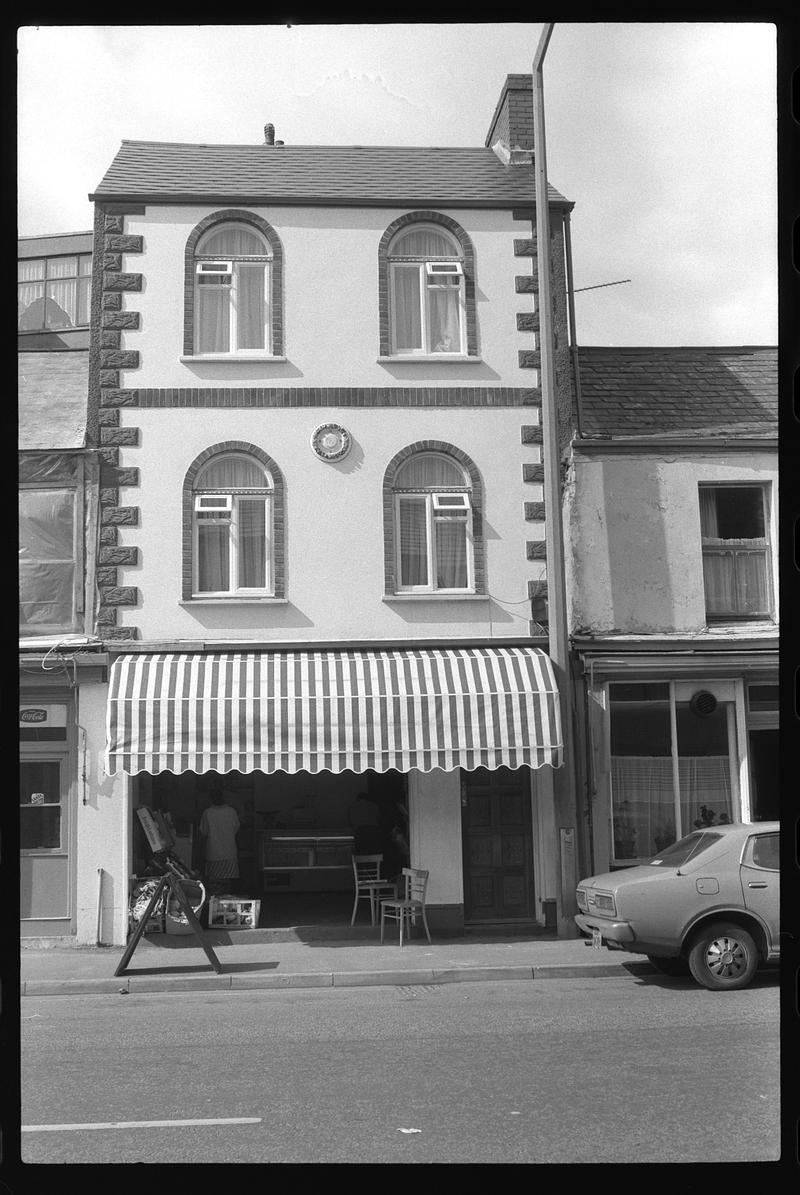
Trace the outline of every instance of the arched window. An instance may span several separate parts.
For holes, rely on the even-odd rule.
[[[467,353],[464,253],[455,237],[439,226],[413,222],[394,236],[388,248],[389,325],[391,354],[421,354],[463,355]]]
[[[273,502],[274,486],[272,474],[260,461],[243,453],[232,452],[215,455],[198,470],[192,482],[193,567],[192,596],[227,596],[268,595],[274,593],[273,526],[274,521]]]
[[[408,457],[396,470],[392,484],[396,593],[471,592],[475,591],[472,484],[469,472],[455,459],[440,452],[418,452]]]
[[[259,229],[247,223],[233,222],[214,225],[197,239],[193,252],[194,284],[193,288],[194,306],[193,350],[195,354],[271,354],[276,351],[271,341],[271,277],[273,253],[269,240]]]

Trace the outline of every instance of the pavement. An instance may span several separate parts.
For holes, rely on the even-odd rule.
[[[563,939],[546,936],[506,936],[484,933],[441,939],[434,935],[432,945],[422,936],[414,936],[400,948],[396,933],[381,945],[377,928],[330,927],[323,936],[299,927],[282,930],[207,931],[204,937],[221,967],[218,973],[194,935],[145,935],[140,939],[122,974],[115,975],[126,949],[120,946],[24,946],[20,953],[20,996],[233,990],[348,987],[512,980],[576,979],[656,974],[643,955],[592,948],[583,938]]]

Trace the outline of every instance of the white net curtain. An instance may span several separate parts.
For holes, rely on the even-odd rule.
[[[428,275],[424,264],[430,260],[460,260],[461,253],[444,234],[433,229],[419,228],[402,233],[395,241],[390,252],[391,268],[391,294],[395,352],[461,352],[461,276]],[[414,258],[414,262],[394,260],[400,258]]]
[[[271,483],[270,476],[258,462],[239,456],[225,456],[211,461],[198,475],[194,487],[196,493],[230,494],[232,498],[232,511],[197,511],[197,580],[199,592],[228,592],[235,589],[264,589],[267,578],[267,506]]]
[[[91,261],[90,255],[73,256],[60,258],[24,260],[18,262],[18,330],[27,331],[47,328],[55,330],[88,325]]]
[[[431,454],[421,454],[412,458],[401,467],[395,478],[395,490],[406,491],[398,496],[398,534],[400,549],[401,585],[405,587],[433,587],[439,589],[465,589],[468,583],[468,559],[467,519],[436,518],[433,509],[433,495],[437,490],[459,488],[466,493],[470,492],[468,483],[460,467],[448,458]]]
[[[763,512],[763,492],[756,487],[724,488],[700,487],[700,509],[704,580],[707,610],[710,615],[743,614],[768,610],[768,583],[766,543]]]
[[[196,255],[199,260],[232,260],[233,273],[198,275],[197,294],[197,327],[198,347],[201,352],[223,352],[266,349],[268,251],[263,239],[253,230],[235,225],[212,230],[199,242]]]
[[[678,758],[678,780],[680,796],[680,827],[676,827],[673,769],[671,757],[626,756],[611,758],[611,775],[614,809],[614,855],[619,860],[651,857],[672,842],[696,829],[695,821],[703,821],[703,809],[714,816],[712,824],[731,819],[730,763],[727,756],[686,756]]]

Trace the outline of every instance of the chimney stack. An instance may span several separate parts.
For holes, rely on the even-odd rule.
[[[273,124],[269,123],[264,126],[264,134],[265,144],[270,146],[275,144],[275,128]]]
[[[533,84],[532,75],[513,74],[507,76],[485,141],[486,147],[491,147],[505,165],[531,165],[533,161],[534,141]]]

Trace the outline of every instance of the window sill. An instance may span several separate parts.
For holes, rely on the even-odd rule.
[[[722,615],[706,615],[707,624],[709,628],[728,626],[739,626],[752,623],[763,625],[773,624],[778,625],[773,614],[755,614],[751,613],[743,615],[732,614]]]
[[[482,357],[456,354],[433,353],[435,354],[421,354],[378,356],[377,362],[383,364],[429,364],[433,363],[444,364],[483,364]]]
[[[386,594],[382,596],[382,601],[387,603],[431,601],[438,602],[450,601],[463,602],[486,602],[490,600],[489,595],[470,593],[400,593],[398,594]]]
[[[278,604],[289,605],[288,599],[266,595],[262,596],[252,595],[254,596],[208,597],[196,597],[180,600],[179,605],[185,607],[207,605],[253,605]]]
[[[230,364],[263,363],[284,363],[289,359],[284,356],[276,356],[268,354],[255,354],[251,355],[237,354],[200,354],[196,355],[181,355],[179,359],[181,363],[226,363]]]

